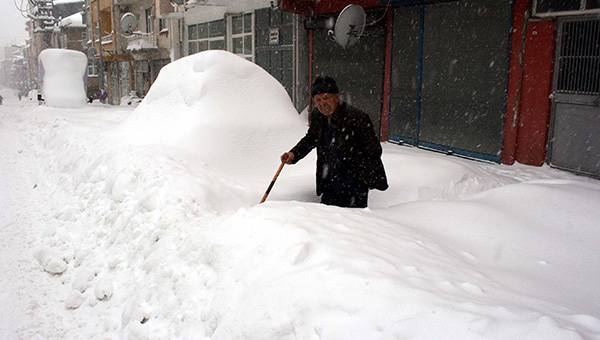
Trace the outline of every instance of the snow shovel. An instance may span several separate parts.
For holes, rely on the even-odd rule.
[[[277,171],[271,182],[264,195],[260,203],[263,203],[266,199],[273,187],[277,179],[285,164],[285,160],[284,162],[283,160]]]

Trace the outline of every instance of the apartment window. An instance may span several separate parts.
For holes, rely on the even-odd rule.
[[[229,22],[231,26],[230,32],[231,32],[230,40],[231,52],[235,54],[243,57],[253,62],[253,37],[252,28],[253,26],[252,21],[253,17],[251,13],[246,14],[237,16],[231,16]]]
[[[202,23],[188,26],[188,55],[189,55],[206,50],[226,50],[225,41],[225,20],[217,20],[206,23]]]
[[[97,77],[98,75],[98,65],[95,63],[89,63],[88,66],[87,70],[88,72],[88,76],[93,77]]]
[[[159,31],[160,33],[167,32],[168,30],[168,24],[167,19],[163,18],[160,18],[159,21]]]
[[[146,33],[150,33],[153,32],[153,21],[154,17],[152,12],[152,8],[149,8],[145,10],[146,22]]]

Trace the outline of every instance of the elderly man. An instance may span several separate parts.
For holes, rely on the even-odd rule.
[[[322,195],[320,203],[345,207],[367,207],[369,189],[387,190],[388,186],[385,171],[381,159],[382,149],[373,128],[373,124],[367,114],[345,103],[341,102],[338,88],[334,79],[327,76],[318,76],[312,87],[311,95],[316,105],[310,114],[310,126],[307,133],[292,149],[281,156],[281,160],[287,164],[294,164],[307,155],[313,148],[317,147],[317,169],[316,173],[317,195]]]

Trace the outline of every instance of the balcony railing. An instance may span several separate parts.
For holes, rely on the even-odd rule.
[[[127,43],[127,50],[132,51],[140,50],[157,49],[158,45],[157,36],[151,33],[147,34],[137,33],[130,36],[125,36]]]

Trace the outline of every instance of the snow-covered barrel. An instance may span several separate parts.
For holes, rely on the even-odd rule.
[[[41,69],[42,89],[42,96],[48,106],[64,108],[78,108],[86,105],[85,75],[87,68],[87,56],[83,53],[78,51],[61,49],[46,49],[41,52],[39,56]]]

